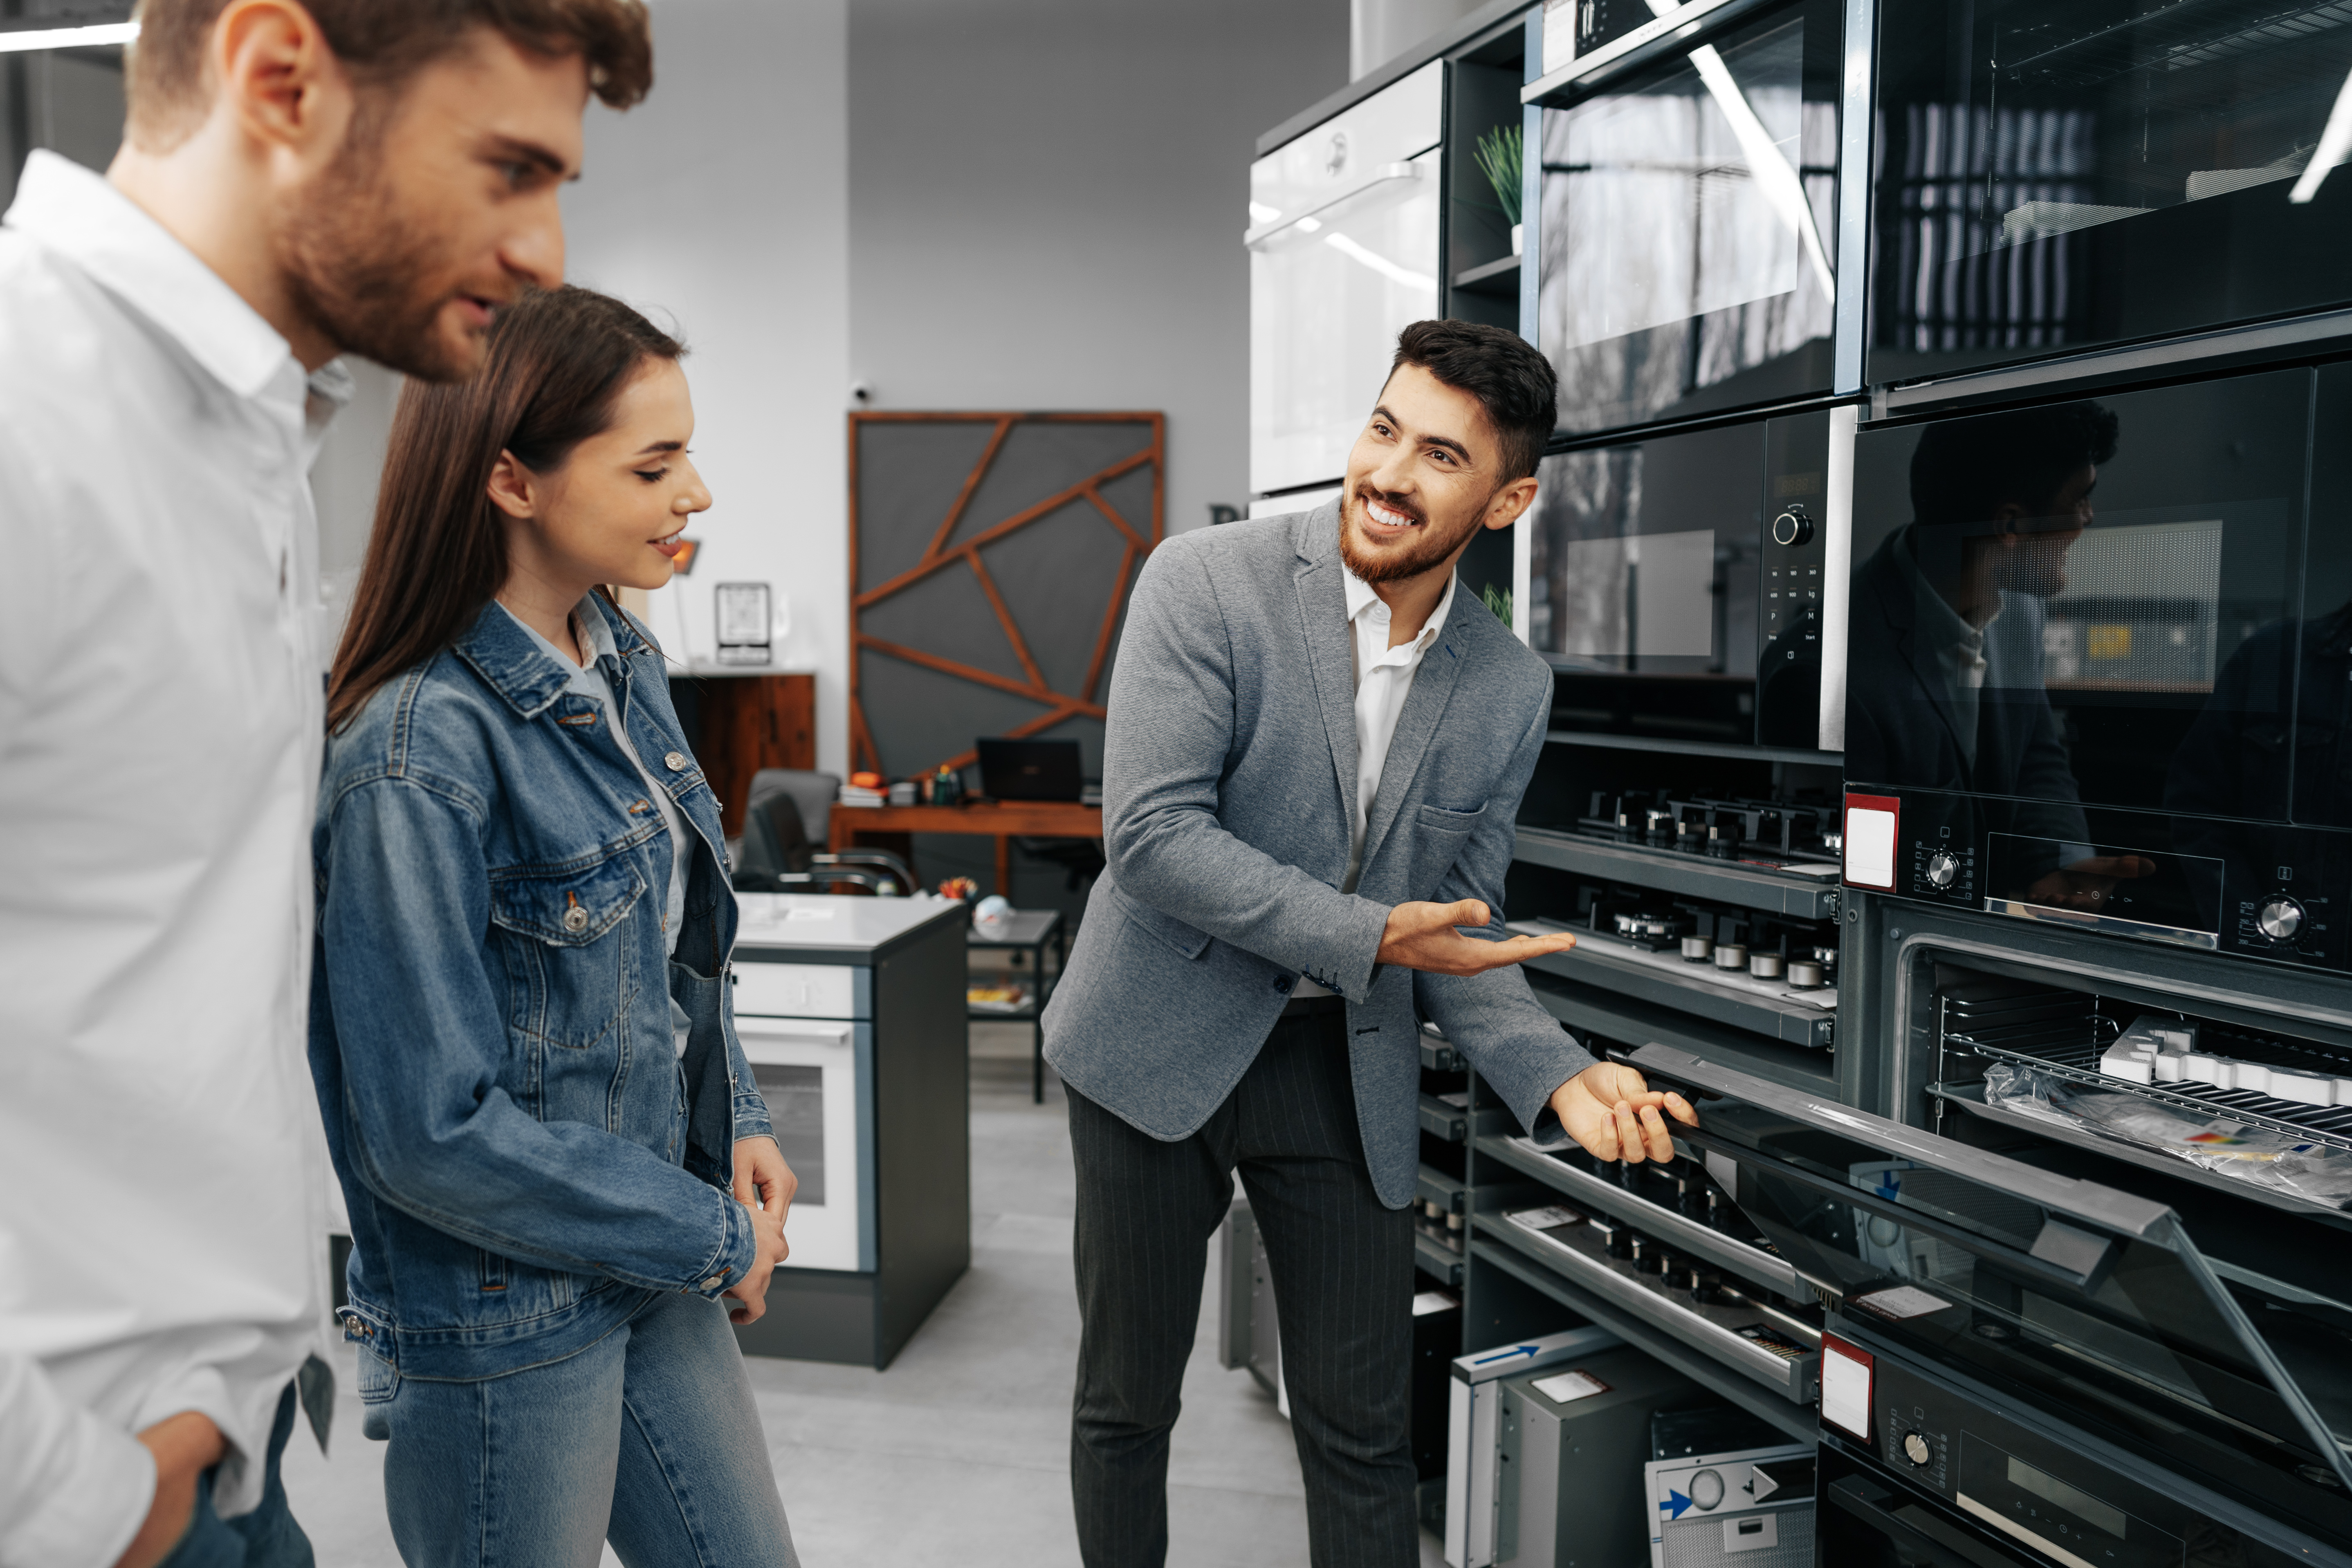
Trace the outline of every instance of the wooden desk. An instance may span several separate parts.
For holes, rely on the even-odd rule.
[[[835,804],[829,814],[829,848],[836,852],[855,847],[859,834],[958,834],[994,837],[996,892],[1010,899],[1010,840],[1016,837],[1101,838],[1103,831],[1101,807],[1069,802],[992,802],[949,806],[933,805],[852,807]]]

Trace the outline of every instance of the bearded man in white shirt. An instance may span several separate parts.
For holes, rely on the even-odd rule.
[[[37,152],[0,232],[0,531],[13,567],[0,577],[0,1568],[310,1563],[276,1473],[297,1405],[294,1384],[324,1321],[326,1200],[304,1047],[313,900],[307,857],[322,733],[322,647],[308,466],[350,382],[334,359],[346,350],[435,380],[470,374],[499,306],[562,275],[558,186],[578,171],[587,97],[625,108],[650,87],[651,46],[641,0],[142,0],[124,146],[105,178]]]

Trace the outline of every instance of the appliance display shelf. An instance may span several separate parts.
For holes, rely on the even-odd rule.
[[[1809,1289],[1785,1259],[1550,1156],[1526,1139],[1488,1136],[1477,1139],[1477,1151],[1535,1178],[1584,1207],[1626,1220],[1638,1230],[1751,1281],[1792,1297],[1801,1297]]]
[[[2115,1036],[2104,1020],[2093,1020],[2088,1026],[2026,1026],[2012,1031],[1985,1030],[1981,1037],[1947,1032],[1946,1045],[1966,1047],[1982,1057],[2034,1068],[2084,1087],[2133,1094],[2158,1103],[2208,1116],[2225,1117],[2290,1138],[2308,1141],[2352,1152],[2352,1106],[2310,1107],[2258,1093],[2185,1081],[2140,1086],[2101,1072],[2100,1056]]]
[[[1543,935],[1564,931],[1578,936],[1575,948],[1527,960],[1528,968],[1596,985],[1791,1045],[1826,1050],[1832,1043],[1837,994],[1833,986],[1797,992],[1781,981],[1758,981],[1743,972],[1719,972],[1708,964],[1686,963],[1678,955],[1649,952],[1633,943],[1561,921],[1539,919],[1506,921],[1506,930],[1515,934]]]
[[[1675,850],[1608,842],[1577,832],[1521,826],[1516,832],[1515,858],[1588,876],[1602,878],[1799,919],[1834,920],[1840,912],[1843,893],[1837,875],[1814,876],[1743,860],[1717,859]],[[1834,874],[1835,863],[1824,863],[1824,868]]]
[[[1466,1183],[1424,1163],[1417,1168],[1416,1200],[1425,1203],[1436,1203],[1442,1210],[1450,1213],[1466,1213],[1468,1186]]]
[[[1465,1264],[1465,1254],[1416,1229],[1413,1240],[1416,1268],[1451,1287],[1459,1287],[1462,1282]]]

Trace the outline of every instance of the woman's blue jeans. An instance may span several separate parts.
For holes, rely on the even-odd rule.
[[[388,1513],[396,1544],[408,1568],[594,1568],[606,1539],[629,1568],[692,1564],[719,1568],[798,1568],[740,1350],[721,1302],[683,1293],[658,1297],[602,1342],[563,1360],[476,1382],[406,1379],[362,1345],[358,1355],[366,1436],[390,1442],[383,1470]]]

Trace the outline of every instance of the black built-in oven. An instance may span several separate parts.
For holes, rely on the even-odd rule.
[[[1843,708],[1848,882],[1882,892],[2221,952],[2343,971],[2352,961],[2352,366],[2301,367],[1889,427],[1866,426],[1856,439]]]
[[[1840,0],[1805,0],[1759,16],[1745,5],[1723,26],[1700,18],[1669,44],[1643,49],[1550,97],[1540,117],[1540,204],[1536,222],[1537,341],[1559,373],[1559,428],[1582,435],[1780,403],[1831,391],[1842,25]],[[1660,7],[1613,4],[1549,7],[1546,26],[1578,26],[1580,59],[1650,20]]]
[[[2290,1562],[2352,1564],[2352,1310],[2339,1265],[2299,1254],[2227,1264],[2207,1255],[2178,1212],[2146,1197],[1895,1123],[1655,1044],[1627,1056],[1654,1083],[1680,1088],[1696,1106],[1698,1128],[1675,1130],[1748,1218],[1828,1305],[1820,1382],[1822,1441],[1816,1560],[1825,1568],[2003,1568],[2004,1564],[2269,1568]]]
[[[2352,11],[2338,2],[2259,0],[1884,0],[1880,19],[1866,380],[1880,384],[2352,305],[2352,175],[2333,167],[2352,134],[2352,105],[2342,97],[2352,65]]]
[[[1744,745],[1816,746],[1828,555],[1826,510],[1832,415],[1814,412],[1555,454],[1543,461],[1530,540],[1529,642],[1558,671],[1558,723],[1571,730],[1636,733]]]

